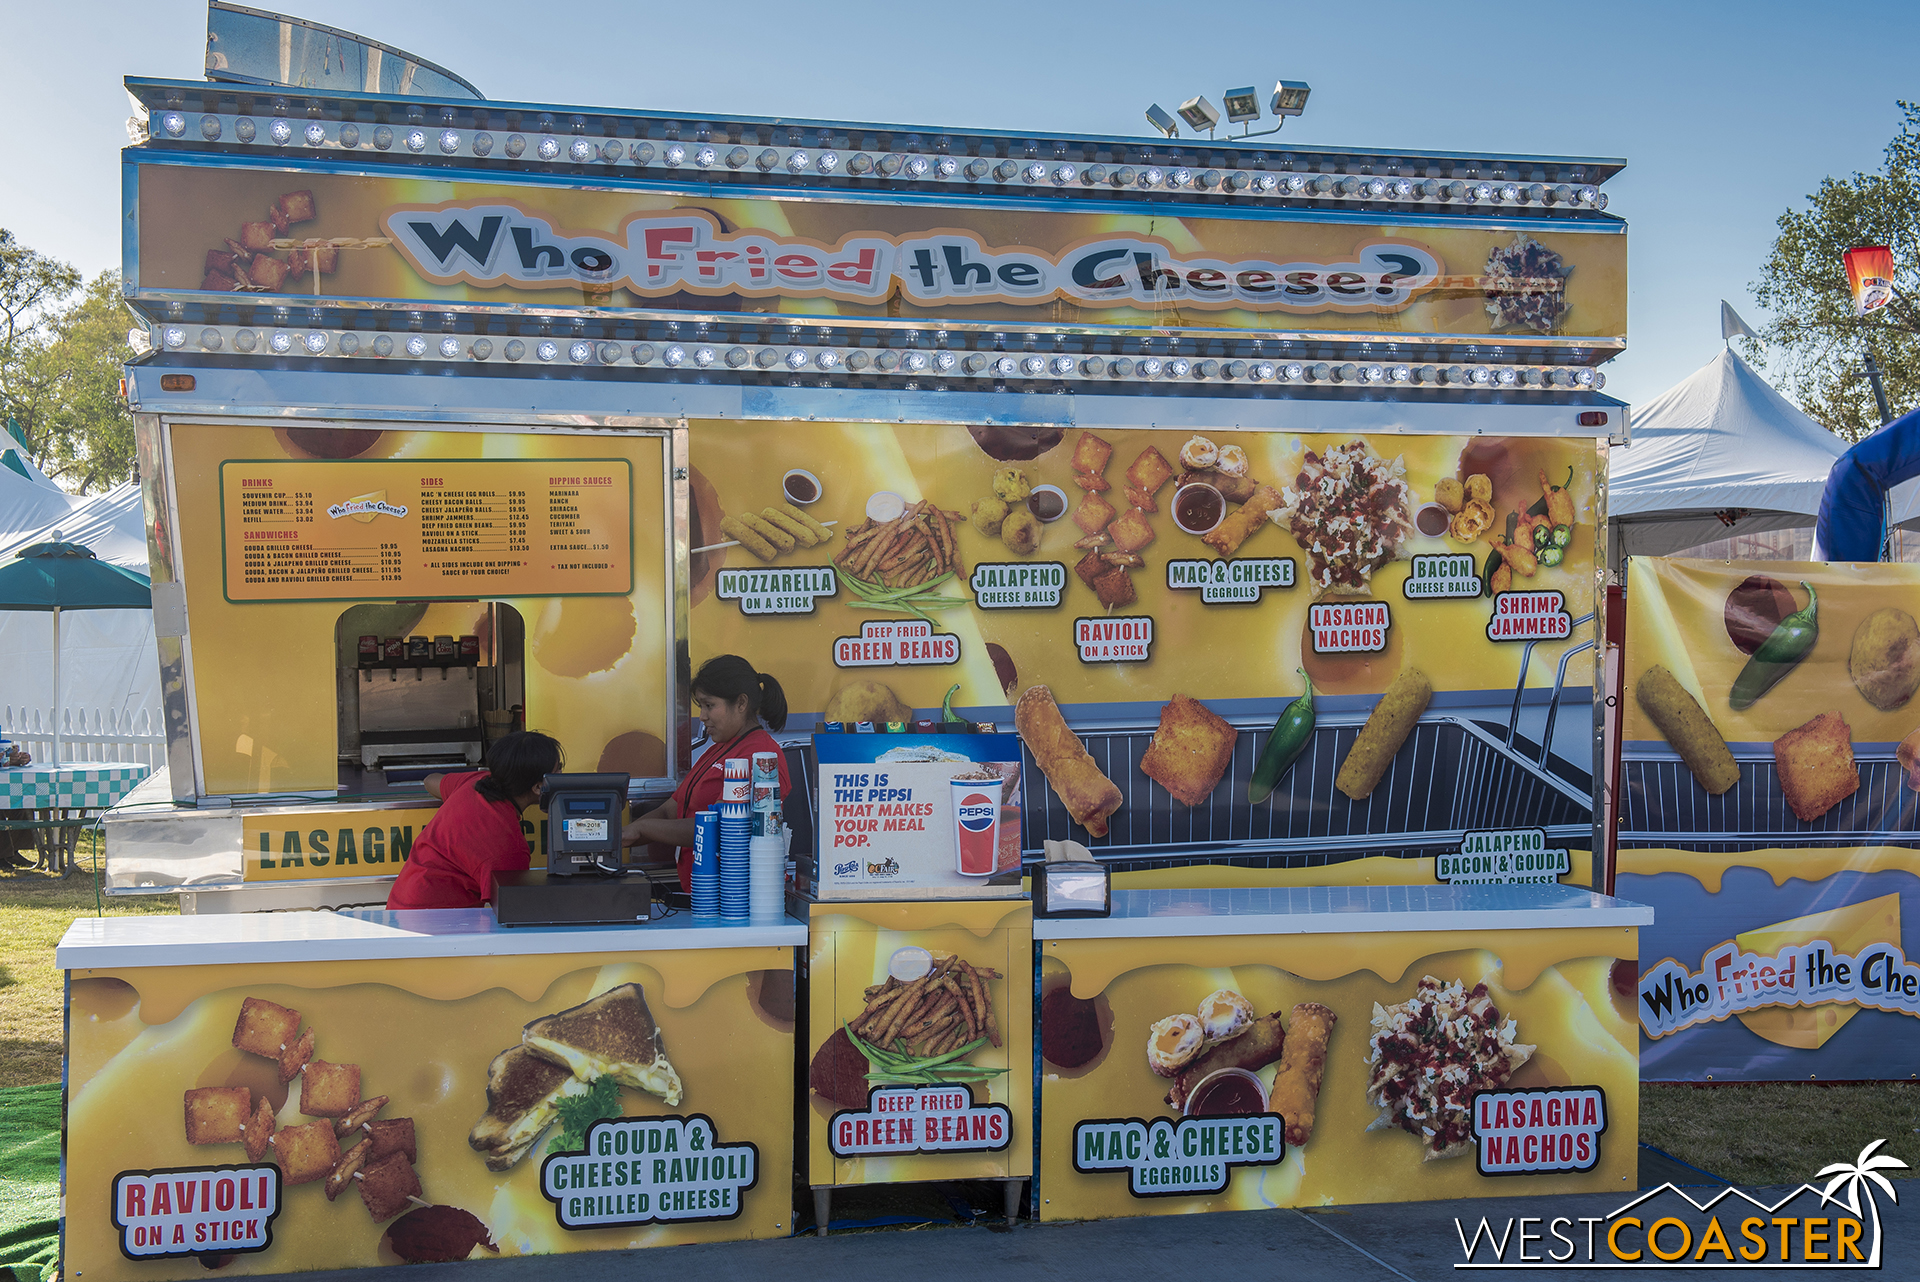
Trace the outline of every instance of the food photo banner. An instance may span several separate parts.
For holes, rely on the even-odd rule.
[[[1612,981],[1631,932],[1536,929],[1480,933],[1472,942],[1453,932],[1045,940],[1040,948],[1041,1218],[1067,1219],[1621,1189],[1636,1160],[1637,1088],[1631,999]]]
[[[1591,717],[1596,445],[1583,439],[1272,433],[973,429],[929,424],[692,424],[690,636],[694,654],[742,653],[780,680],[794,711],[850,729],[932,716],[945,704],[1015,725],[1023,752],[1018,819],[1028,853],[1047,839],[1079,839],[1105,859],[1135,862],[1233,853],[1348,877],[1459,881],[1586,880],[1591,839]],[[935,760],[1005,762],[956,748]],[[832,805],[822,752],[821,807]]]
[[[65,1162],[65,1247],[70,1268],[91,1278],[149,1280],[372,1267],[789,1235],[794,997],[791,948],[764,947],[661,952],[74,970]]]
[[[1017,323],[1260,329],[1624,340],[1626,237],[1615,230],[1530,232],[1502,229],[1105,213],[818,200],[728,199],[715,196],[151,163],[132,167],[139,223],[136,294],[202,290],[313,297],[565,306],[587,299],[596,306]]]
[[[1854,1080],[1907,1077],[1920,1050],[1920,974],[1906,959],[1902,920],[1920,911],[1920,642],[1920,571],[1901,565],[1713,562],[1636,558],[1630,562],[1617,894],[1656,907],[1656,924],[1643,932],[1638,992],[1643,1077],[1652,1080]]]

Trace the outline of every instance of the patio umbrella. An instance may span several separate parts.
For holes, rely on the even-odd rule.
[[[151,609],[151,589],[148,577],[101,560],[86,546],[60,541],[55,530],[55,541],[31,544],[18,549],[13,559],[0,566],[0,610],[51,611],[53,632],[54,763],[58,763],[60,752],[60,614],[67,610],[104,609]]]

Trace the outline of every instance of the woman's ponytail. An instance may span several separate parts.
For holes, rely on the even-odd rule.
[[[787,719],[788,705],[783,689],[774,677],[758,673],[747,660],[735,655],[720,655],[704,662],[690,685],[694,694],[704,694],[729,703],[744,696],[747,700],[749,716],[763,720],[770,729],[777,731],[783,729]]]

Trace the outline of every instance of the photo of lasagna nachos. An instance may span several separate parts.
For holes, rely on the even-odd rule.
[[[1410,1000],[1387,1007],[1374,1003],[1370,1044],[1368,1101],[1383,1111],[1367,1130],[1397,1127],[1423,1139],[1423,1161],[1459,1156],[1471,1148],[1470,1101],[1481,1090],[1500,1089],[1531,1056],[1536,1046],[1516,1044],[1516,1020],[1502,1017],[1482,982],[1468,992],[1460,981],[1444,984],[1433,976],[1424,976]]]
[[[1289,531],[1309,558],[1308,576],[1314,598],[1330,592],[1368,592],[1373,572],[1399,556],[1402,545],[1414,534],[1412,491],[1406,479],[1403,455],[1389,461],[1374,453],[1364,441],[1355,439],[1319,455],[1309,448],[1293,484],[1282,490],[1282,504],[1269,518]]]

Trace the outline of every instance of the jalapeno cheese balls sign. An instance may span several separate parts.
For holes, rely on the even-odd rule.
[[[1636,558],[1630,564],[1617,894],[1654,905],[1658,916],[1644,943],[1635,1003],[1647,1040],[1642,1075],[1657,1080],[1865,1079],[1906,1075],[1920,1047],[1920,1006],[1911,995],[1901,904],[1920,874],[1920,844],[1913,835],[1920,755],[1920,569],[1902,565],[1753,564]]]

